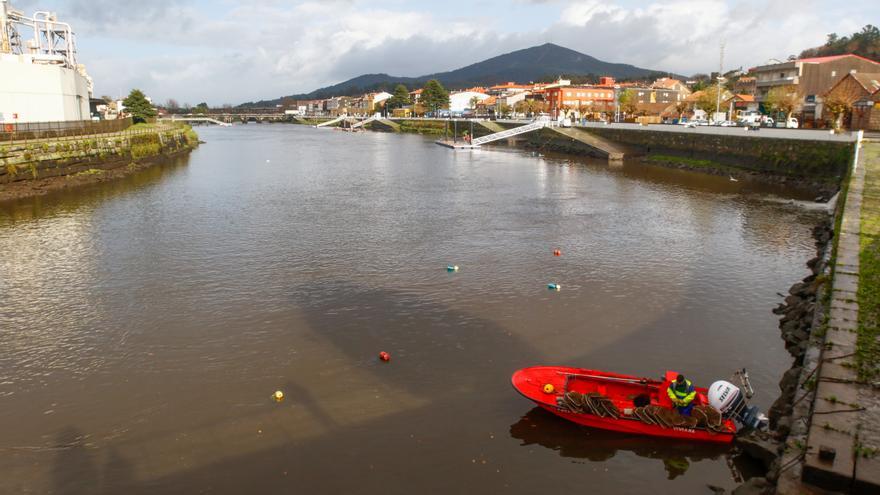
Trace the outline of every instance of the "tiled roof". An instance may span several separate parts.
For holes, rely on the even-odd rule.
[[[512,82],[508,82],[508,83],[497,85],[492,86],[488,89],[529,89],[533,86],[529,85],[525,85],[517,84]]]
[[[873,63],[880,65],[880,62],[875,61],[858,55],[852,54],[841,54],[839,55],[835,55],[820,57],[816,57],[800,59],[797,61],[805,63],[821,63],[828,62],[848,57],[854,57]]]
[[[678,84],[683,84],[679,80],[671,78],[665,78],[665,77],[656,80],[652,85],[653,87],[658,88],[665,88],[669,89],[673,87]]]
[[[871,94],[873,94],[879,90],[880,90],[880,73],[855,73],[857,74],[852,74],[853,78],[860,84]]]

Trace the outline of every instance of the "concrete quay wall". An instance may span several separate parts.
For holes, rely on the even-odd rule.
[[[198,145],[198,136],[187,126],[158,126],[160,127],[112,133],[30,141],[17,141],[13,143],[0,143],[0,185],[24,181],[71,175],[92,170],[111,170],[140,160],[190,149]]]
[[[731,133],[722,134],[697,133],[681,131],[622,128],[612,126],[600,127],[589,126],[582,129],[616,143],[623,144],[644,154],[660,153],[689,158],[705,158],[723,164],[760,172],[801,177],[807,176],[839,181],[844,177],[852,160],[853,144],[849,142],[768,137],[765,133],[761,137],[741,131],[739,135]],[[771,130],[761,131],[771,135]]]

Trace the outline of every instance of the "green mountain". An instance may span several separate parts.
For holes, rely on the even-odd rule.
[[[456,70],[413,77],[392,76],[387,74],[368,74],[359,76],[338,84],[318,89],[309,93],[292,95],[286,98],[301,99],[316,99],[347,95],[351,96],[379,90],[392,91],[397,84],[403,84],[412,89],[431,79],[436,79],[449,89],[463,89],[468,87],[493,85],[510,81],[525,82],[546,80],[561,75],[568,77],[583,76],[610,76],[620,79],[634,79],[647,78],[666,74],[625,64],[604,62],[588,55],[550,43],[504,54]],[[241,106],[272,106],[280,103],[283,98],[245,103]]]

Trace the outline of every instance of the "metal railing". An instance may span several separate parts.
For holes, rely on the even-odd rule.
[[[125,130],[132,126],[132,118],[125,119],[90,121],[62,121],[54,122],[0,123],[0,142],[10,142],[74,136],[80,136],[120,132]]]

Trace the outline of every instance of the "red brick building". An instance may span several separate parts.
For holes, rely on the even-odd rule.
[[[564,109],[586,111],[607,111],[614,108],[615,101],[614,88],[605,86],[564,86],[543,89],[544,98],[547,103],[551,115],[555,117]]]

